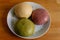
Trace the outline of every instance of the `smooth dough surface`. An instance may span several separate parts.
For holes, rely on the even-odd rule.
[[[17,5],[16,6],[14,10],[16,16],[20,18],[29,18],[31,16],[32,10],[32,6],[26,3],[27,2],[22,2],[24,3],[21,3]]]

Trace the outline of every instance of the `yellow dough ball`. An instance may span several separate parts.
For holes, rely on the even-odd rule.
[[[32,12],[32,6],[31,5],[26,3],[27,2],[22,2],[24,3],[21,3],[17,5],[16,6],[14,10],[16,16],[20,18],[29,18],[31,16]]]

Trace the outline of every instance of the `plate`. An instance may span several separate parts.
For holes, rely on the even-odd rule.
[[[16,7],[16,5],[10,9],[10,11],[8,12],[8,15],[7,15],[7,24],[8,24],[8,26],[12,33],[15,34],[17,36],[22,38],[25,38],[25,39],[34,39],[42,36],[47,33],[48,30],[49,30],[50,27],[50,17],[49,17],[49,19],[47,23],[45,23],[44,25],[35,25],[35,31],[34,31],[34,34],[32,36],[29,36],[29,37],[23,37],[23,36],[21,36],[15,33],[14,28],[13,28],[16,21],[18,21],[18,18],[15,16],[15,14],[14,14],[14,8]],[[33,10],[40,8],[45,9],[49,13],[43,6],[41,6],[41,5],[33,2],[25,2],[29,4],[32,6]],[[50,16],[50,15],[49,16]]]

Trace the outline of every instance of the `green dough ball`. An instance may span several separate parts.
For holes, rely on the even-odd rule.
[[[14,28],[16,33],[22,36],[31,36],[34,32],[34,24],[31,20],[27,19],[23,18],[25,19],[21,19],[16,23]]]

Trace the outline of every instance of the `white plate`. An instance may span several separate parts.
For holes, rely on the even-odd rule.
[[[12,32],[14,34],[19,37],[27,39],[32,39],[40,37],[44,35],[45,33],[46,35],[46,33],[50,27],[50,17],[47,23],[43,25],[35,25],[35,33],[31,36],[27,37],[23,37],[15,33],[14,29],[13,26],[14,28],[14,23],[19,19],[15,16],[14,11],[15,6],[13,7],[12,7],[8,13],[7,18],[7,23],[9,28]],[[38,8],[43,8],[44,9],[48,12],[46,9],[39,4],[32,2],[25,2],[29,4],[33,7],[33,11],[34,10]]]

